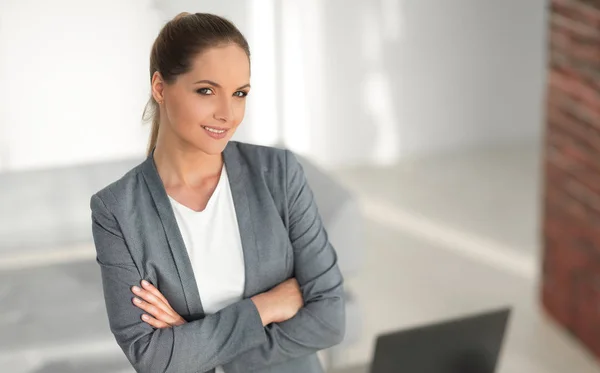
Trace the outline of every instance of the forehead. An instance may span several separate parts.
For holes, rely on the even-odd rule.
[[[243,49],[233,43],[228,45],[210,48],[198,55],[193,59],[191,71],[185,75],[188,80],[195,81],[204,79],[211,80],[219,84],[225,88],[236,88],[248,83],[250,76],[250,64],[247,56]]]

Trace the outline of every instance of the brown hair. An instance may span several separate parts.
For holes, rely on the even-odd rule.
[[[150,80],[157,70],[167,84],[173,83],[178,75],[184,74],[190,71],[193,58],[207,49],[231,43],[237,44],[250,57],[249,47],[246,39],[233,23],[222,17],[216,15],[204,13],[190,13],[184,12],[177,15],[162,28],[152,47],[150,55]],[[149,114],[152,121],[151,133],[147,150],[148,157],[156,144],[158,135],[160,114],[158,104],[151,95],[142,115],[143,121],[149,121]]]

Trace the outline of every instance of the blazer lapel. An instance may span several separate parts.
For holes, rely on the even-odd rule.
[[[188,313],[192,319],[204,314],[204,312],[195,278],[191,261],[188,254],[165,188],[156,167],[153,157],[154,153],[154,148],[142,166],[142,172],[148,187],[163,226],[170,249],[176,265],[188,311]]]
[[[247,165],[243,163],[243,159],[240,154],[236,141],[230,141],[223,152],[224,163],[229,177],[231,191],[237,218],[241,239],[244,260],[245,274],[245,282],[243,298],[248,298],[256,294],[259,290],[259,279],[258,266],[259,262],[255,232],[253,225],[254,221],[250,203],[253,190],[252,185],[252,181],[248,173]]]
[[[260,284],[257,270],[259,262],[256,240],[249,197],[253,190],[251,180],[246,166],[243,162],[235,141],[230,141],[223,152],[223,158],[228,175],[233,200],[241,238],[245,270],[245,284],[242,298],[248,298],[258,293]],[[177,268],[189,314],[193,317],[198,314],[203,315],[204,311],[195,278],[192,265],[163,183],[157,170],[153,157],[155,148],[143,163],[142,171],[161,221]]]

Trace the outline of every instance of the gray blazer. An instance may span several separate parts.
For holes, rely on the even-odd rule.
[[[345,330],[343,279],[337,264],[337,255],[330,243],[302,168],[293,153],[287,150],[230,141],[223,152],[224,162],[228,173],[241,236],[245,266],[245,286],[242,300],[229,306],[214,314],[205,315],[190,261],[164,186],[157,171],[152,154],[142,163],[91,197],[92,227],[110,327],[119,345],[135,369],[139,372],[196,373],[211,371],[220,364],[227,373],[248,372],[314,373],[323,371],[315,352],[341,343]],[[259,314],[250,297],[270,289],[290,277],[297,277],[305,304],[293,319],[263,327]],[[156,329],[141,320],[142,310],[133,305],[131,287],[139,284],[143,278],[153,283],[169,301],[171,305],[188,323],[170,328]]]

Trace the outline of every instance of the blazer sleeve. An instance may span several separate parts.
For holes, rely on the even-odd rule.
[[[273,323],[265,327],[267,342],[237,357],[231,364],[239,371],[252,371],[316,352],[340,343],[343,339],[345,332],[345,307],[343,293],[343,279],[337,263],[337,255],[329,241],[315,202],[312,191],[306,180],[303,169],[292,152],[286,149],[287,191],[287,199],[289,218],[289,236],[294,252],[294,272],[302,292],[305,304],[293,318],[281,323]]]
[[[133,305],[131,287],[140,284],[142,278],[133,260],[114,215],[109,210],[97,193],[91,197],[90,205],[92,212],[92,231],[97,253],[97,261],[100,266],[103,289],[110,328],[117,342],[137,372],[148,373],[160,372],[169,373],[193,373],[209,371],[215,367],[229,362],[237,355],[267,342],[266,334],[259,314],[253,302],[249,299],[242,300],[204,318],[170,328],[156,329],[141,320],[142,310]]]

